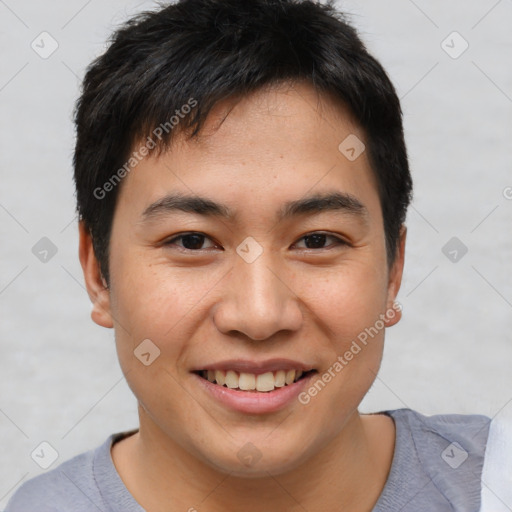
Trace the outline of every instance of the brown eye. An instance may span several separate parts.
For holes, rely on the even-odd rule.
[[[300,238],[304,241],[306,249],[324,249],[329,247],[332,245],[348,245],[345,241],[335,236],[324,233],[313,233]],[[330,239],[334,240],[334,244],[326,246],[325,245],[329,238]]]
[[[165,242],[164,246],[176,245],[187,250],[197,251],[206,248],[202,246],[206,241],[210,241],[211,245],[210,248],[215,246],[209,239],[206,235],[199,233],[189,233],[187,234],[183,234],[173,238]],[[180,246],[179,241],[182,241]]]

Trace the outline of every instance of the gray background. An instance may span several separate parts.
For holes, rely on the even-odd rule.
[[[399,299],[405,308],[402,322],[388,331],[382,372],[362,405],[363,412],[411,406],[426,414],[458,412],[498,415],[512,398],[511,374],[512,286],[510,275],[512,256],[512,146],[510,142],[512,99],[512,0],[451,1],[367,0],[338,2],[359,29],[368,46],[388,70],[402,100],[407,141],[415,184],[415,198],[407,220],[409,231],[405,275]],[[113,332],[96,326],[90,319],[90,308],[77,256],[77,238],[71,163],[74,137],[71,115],[85,66],[105,49],[105,40],[115,26],[135,12],[153,7],[153,2],[82,0],[0,0],[0,124],[0,238],[0,343],[0,509],[19,483],[43,471],[29,455],[43,441],[49,442],[59,454],[55,464],[101,443],[110,433],[137,426],[136,404],[122,376],[114,351]],[[59,48],[47,60],[40,57],[30,45],[45,30],[58,42]],[[441,43],[455,30],[469,43],[469,48],[457,58],[449,57]],[[58,252],[44,263],[31,250],[42,237],[49,237]],[[469,249],[454,263],[441,250],[454,235]],[[461,52],[463,41],[451,35],[445,43],[452,54]]]

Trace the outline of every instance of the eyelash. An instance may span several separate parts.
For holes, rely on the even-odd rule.
[[[319,231],[317,232],[312,232],[302,236],[299,240],[303,240],[309,237],[316,235],[324,235],[328,238],[331,238],[335,240],[334,246],[350,246],[351,244],[345,240],[341,238],[331,234]],[[166,241],[162,244],[165,246],[169,246],[176,245],[174,241],[182,239],[186,237],[195,235],[203,237],[213,242],[208,236],[203,233],[199,232],[187,232],[189,233],[184,233]],[[177,246],[180,251],[187,252],[199,252],[205,249],[190,249],[182,247]],[[328,246],[315,249],[307,248],[303,248],[303,250],[313,251],[326,250],[332,246]]]

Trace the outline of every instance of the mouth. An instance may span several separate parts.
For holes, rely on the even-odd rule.
[[[310,383],[313,375],[318,373],[313,365],[286,358],[275,358],[266,360],[234,359],[198,366],[192,371],[201,393],[205,393],[208,399],[224,408],[237,413],[263,415],[275,413],[299,404],[297,397]]]
[[[205,369],[194,372],[200,377],[215,385],[237,391],[244,391],[250,393],[268,393],[280,388],[285,388],[294,384],[301,380],[308,378],[311,374],[316,373],[316,370],[305,371],[298,369],[282,369],[255,374],[256,373],[242,372],[234,370],[217,370]]]

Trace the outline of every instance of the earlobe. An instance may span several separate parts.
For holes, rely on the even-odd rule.
[[[113,323],[110,308],[110,294],[106,282],[101,273],[100,267],[95,254],[90,233],[83,221],[79,221],[79,257],[83,272],[87,291],[90,299],[93,305],[91,313],[91,317],[94,322],[99,325],[108,328],[113,328]]]
[[[401,284],[403,272],[405,256],[405,247],[407,230],[405,225],[402,225],[400,232],[396,255],[395,259],[389,273],[387,309],[385,316],[385,323],[386,327],[390,327],[396,324],[400,321],[402,314],[402,307],[396,300]]]

